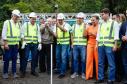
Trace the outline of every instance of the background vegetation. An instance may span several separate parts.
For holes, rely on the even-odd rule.
[[[11,11],[14,9],[18,9],[23,13],[28,13],[33,11],[36,12],[40,13],[44,13],[46,12],[51,13],[55,12],[55,4],[58,4],[58,11],[61,12],[66,12],[68,13],[73,12],[75,13],[80,12],[80,11],[89,13],[100,12],[101,9],[105,7],[108,7],[111,11],[113,13],[125,13],[125,11],[127,8],[126,3],[127,5],[127,0],[0,0],[0,31],[1,31],[4,20],[9,19],[11,14]]]

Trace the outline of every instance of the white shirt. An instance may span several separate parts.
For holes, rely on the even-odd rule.
[[[25,34],[25,33],[27,30],[27,22],[26,22],[22,25],[21,30],[21,38],[24,38]],[[38,29],[38,36],[37,34],[38,38],[38,42],[41,43],[41,39],[40,28],[38,24],[37,27],[38,25],[37,29],[38,27],[37,31]],[[28,25],[31,25],[30,21],[29,23],[28,21]],[[36,25],[36,24],[37,23],[33,24]]]
[[[7,38],[7,33],[8,25],[8,21],[7,19],[4,23],[2,31],[2,40],[6,40]],[[11,24],[18,25],[20,26],[19,23],[14,23],[14,21],[12,19],[10,20]],[[15,26],[14,28],[16,28]]]
[[[113,27],[114,33],[114,40],[119,40],[119,25],[115,20],[114,23]],[[105,28],[106,28],[105,31],[108,27],[107,26],[109,25],[107,25],[109,21],[113,21],[110,19],[106,22],[104,21],[103,20],[101,24],[105,25],[104,29]],[[96,40],[99,41],[100,39],[99,40],[100,36],[100,26],[98,29]]]

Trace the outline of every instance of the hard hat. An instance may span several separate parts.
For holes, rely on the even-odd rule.
[[[35,12],[31,12],[29,15],[29,17],[33,17],[36,18],[37,16]]]
[[[13,14],[20,17],[20,11],[16,9],[12,11],[12,15]]]
[[[63,13],[59,13],[57,16],[57,19],[65,19],[65,17]]]
[[[82,12],[78,13],[76,17],[79,18],[84,18],[85,16],[86,15]]]

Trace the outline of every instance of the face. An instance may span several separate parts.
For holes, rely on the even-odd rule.
[[[82,18],[77,18],[77,24],[82,24],[84,19]]]
[[[116,18],[117,23],[118,22],[120,21],[120,17],[118,15]]]
[[[64,20],[62,19],[58,19],[58,22],[61,26],[64,22]]]
[[[107,14],[109,13],[101,13],[102,18],[103,20],[107,20],[109,15]]]
[[[15,22],[17,22],[19,20],[19,16],[13,15],[12,18],[14,21]]]
[[[96,17],[92,17],[91,20],[92,25],[97,25],[98,23],[98,19],[97,21]]]
[[[30,17],[30,21],[33,25],[36,21],[36,18],[34,17]]]
[[[116,20],[116,15],[113,15],[112,18],[112,20]]]

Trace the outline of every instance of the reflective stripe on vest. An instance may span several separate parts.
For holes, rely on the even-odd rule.
[[[114,21],[110,22],[108,22],[107,26],[107,30],[104,30],[105,25],[102,24],[100,27],[100,35],[99,46],[105,45],[106,46],[113,47],[115,42],[114,41],[114,33],[113,29]]]
[[[64,32],[58,28],[57,29],[57,36],[58,34],[57,40],[57,44],[69,44],[69,40],[70,40],[69,36],[69,32]],[[67,24],[64,24],[63,27],[64,29],[64,26]]]
[[[38,37],[37,35],[38,29],[38,25],[36,23],[36,27],[34,24],[34,26],[30,26],[33,28],[29,28],[30,24],[29,26],[28,21],[26,25],[27,31],[26,30],[25,35],[24,40],[28,43],[32,43],[30,42],[35,43],[39,42],[38,41]]]
[[[7,37],[8,45],[14,45],[19,44],[20,38],[20,27],[19,23],[13,24],[12,25],[9,19],[8,22],[8,26],[7,31],[8,29],[7,33]],[[14,29],[14,27],[15,27],[15,28]]]
[[[83,36],[84,28],[84,24],[83,24],[78,28],[77,29],[75,24],[74,30],[74,34],[73,37],[74,35],[73,40],[73,45],[86,45],[87,42],[86,37]]]

